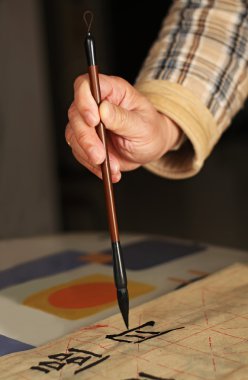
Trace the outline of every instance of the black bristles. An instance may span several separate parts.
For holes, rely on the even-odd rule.
[[[127,288],[125,289],[118,289],[117,292],[117,297],[120,310],[125,324],[128,330],[129,324],[129,317],[128,319],[129,313],[129,299],[128,292]]]

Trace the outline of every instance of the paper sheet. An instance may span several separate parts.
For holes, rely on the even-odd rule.
[[[145,379],[176,380],[244,380],[248,378],[248,265],[236,264],[207,278],[133,309],[130,312],[130,330],[127,331],[119,314],[105,320],[93,326],[85,327],[59,340],[38,348],[20,353],[5,356],[0,359],[0,379],[27,379],[74,379],[115,380]]]

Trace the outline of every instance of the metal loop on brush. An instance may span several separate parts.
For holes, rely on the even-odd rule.
[[[93,12],[89,10],[88,10],[84,12],[83,17],[85,23],[87,27],[87,32],[89,33],[90,31],[94,16]]]

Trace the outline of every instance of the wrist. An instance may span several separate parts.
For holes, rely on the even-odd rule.
[[[161,157],[168,152],[171,151],[179,149],[182,144],[185,140],[185,136],[184,133],[180,127],[172,120],[165,115],[160,113],[159,113],[161,117],[161,121],[162,137],[161,141],[162,143],[162,152],[160,156]]]

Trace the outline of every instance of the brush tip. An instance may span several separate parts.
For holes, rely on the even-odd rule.
[[[117,289],[117,297],[120,310],[125,324],[128,330],[129,324],[129,297],[127,288]]]

